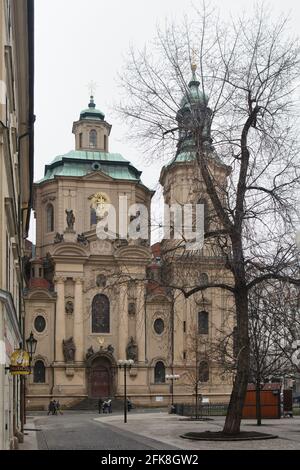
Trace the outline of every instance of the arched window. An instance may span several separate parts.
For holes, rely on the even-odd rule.
[[[94,298],[92,302],[92,333],[109,333],[110,329],[110,311],[109,300],[106,295],[101,294],[97,294]]]
[[[91,208],[90,213],[90,225],[96,225],[97,223],[97,218],[96,209],[92,208]]]
[[[107,137],[108,136],[104,135],[104,151],[107,151]]]
[[[209,366],[207,361],[201,361],[199,365],[199,381],[202,382],[208,382],[209,380]]]
[[[165,367],[163,362],[160,361],[156,363],[154,371],[154,379],[155,383],[165,383]]]
[[[54,230],[54,209],[52,204],[49,204],[46,209],[46,228],[47,233],[55,231]]]
[[[89,146],[92,148],[96,148],[97,146],[97,131],[93,129],[93,130],[90,131],[89,136]]]
[[[35,362],[34,366],[33,375],[33,379],[34,383],[45,383],[45,366],[43,361],[41,360],[39,360]]]
[[[201,198],[198,200],[198,204],[200,204],[204,205],[204,233],[206,233],[209,229],[209,220],[208,207],[207,200],[205,198]]]
[[[203,334],[207,335],[208,334],[209,326],[209,316],[208,312],[204,311],[200,311],[202,312],[198,312],[198,334]]]

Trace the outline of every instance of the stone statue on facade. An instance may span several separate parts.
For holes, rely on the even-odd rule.
[[[136,311],[136,306],[135,302],[129,302],[128,305],[128,314],[131,315],[135,315]]]
[[[127,359],[131,359],[135,362],[137,361],[138,357],[138,348],[137,344],[133,338],[132,335],[131,337],[126,348],[126,357]]]
[[[72,209],[66,209],[65,212],[67,214],[66,218],[67,224],[67,230],[70,231],[74,231],[75,217]]]
[[[55,235],[54,240],[54,244],[60,243],[64,241],[64,235],[57,232]]]
[[[104,288],[106,286],[107,280],[105,275],[104,274],[100,274],[98,275],[97,276],[96,280],[96,284],[98,287],[102,287]]]
[[[112,356],[114,352],[114,348],[110,343],[107,347],[107,352],[111,354]]]
[[[94,356],[94,351],[93,346],[90,346],[87,351],[86,355],[86,359],[90,358],[93,354]]]
[[[72,301],[70,300],[68,300],[65,305],[65,312],[68,314],[73,314],[74,309],[74,305]]]
[[[77,238],[77,242],[85,246],[89,245],[88,244],[88,241],[85,235],[84,234],[83,232],[82,234],[78,234]]]
[[[75,353],[76,349],[73,337],[71,337],[66,340],[63,340],[63,350],[64,358],[65,362],[74,362],[75,358]]]

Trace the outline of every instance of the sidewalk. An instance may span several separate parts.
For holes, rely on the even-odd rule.
[[[37,435],[36,427],[35,425],[34,418],[32,417],[28,417],[27,420],[26,424],[24,428],[24,443],[20,444],[19,445],[19,450],[38,450]]]
[[[144,436],[177,447],[178,449],[191,450],[209,449],[214,450],[232,449],[251,450],[300,449],[300,417],[289,418],[277,420],[264,420],[261,427],[256,426],[254,420],[244,420],[241,429],[246,430],[259,431],[280,436],[277,439],[256,441],[223,442],[203,441],[194,441],[181,438],[180,435],[192,431],[220,431],[224,423],[224,417],[213,417],[211,421],[201,422],[194,422],[185,420],[184,417],[169,414],[165,412],[160,413],[136,414],[128,414],[128,421],[126,425],[123,421],[123,417],[119,415],[104,415],[94,419],[97,421],[116,429],[126,430],[136,434]]]

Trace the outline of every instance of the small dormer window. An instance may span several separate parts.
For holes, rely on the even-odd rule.
[[[98,147],[97,146],[97,131],[93,129],[93,130],[90,131],[89,136],[89,147],[94,148]]]

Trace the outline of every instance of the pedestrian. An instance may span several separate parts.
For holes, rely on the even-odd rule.
[[[56,402],[56,400],[53,400],[52,415],[57,415]]]
[[[104,414],[106,414],[108,409],[108,403],[107,401],[103,401],[103,407],[102,405],[103,413]]]
[[[128,397],[127,400],[127,406],[128,412],[130,412],[132,408],[132,403]]]
[[[61,409],[60,403],[58,400],[56,403],[56,408],[57,412],[61,415],[63,415],[63,413]]]
[[[98,403],[98,411],[100,415],[102,413],[100,412],[104,409],[102,408],[103,406],[104,400],[103,402],[102,398],[99,398]]]
[[[107,403],[108,409],[108,413],[112,413],[112,401],[110,398]]]
[[[53,415],[53,402],[51,399],[48,406],[48,411],[47,415],[49,415],[51,412]]]

